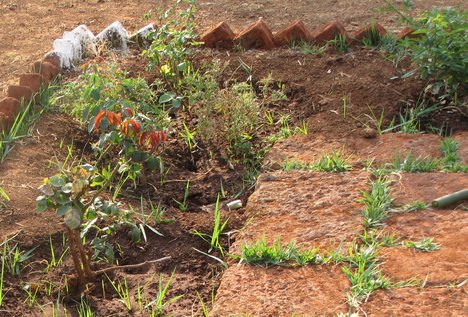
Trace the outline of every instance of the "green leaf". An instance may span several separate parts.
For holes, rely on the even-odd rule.
[[[181,105],[181,99],[179,98],[175,98],[177,99],[172,99],[172,106],[176,108],[179,108]]]
[[[131,235],[132,241],[135,243],[139,242],[141,239],[141,233],[140,229],[136,226],[133,226],[132,228]]]
[[[152,157],[149,158],[146,163],[147,163],[147,166],[150,171],[156,171],[160,166],[160,159],[157,157],[152,156]]]
[[[90,97],[96,101],[99,101],[101,94],[100,90],[98,89],[93,89],[90,94]]]
[[[112,246],[108,247],[107,247],[105,251],[105,255],[106,259],[110,262],[108,263],[114,263],[115,261],[115,256],[114,251]]]
[[[159,103],[166,103],[172,100],[176,96],[172,93],[164,93],[164,94],[160,96],[159,101]]]
[[[38,196],[36,199],[36,211],[39,213],[41,213],[48,209],[47,198],[46,196]]]
[[[69,210],[73,208],[71,203],[66,203],[68,204],[60,205],[58,208],[56,212],[57,216],[64,216]]]
[[[43,194],[50,197],[54,195],[54,190],[51,185],[45,184],[43,185],[42,185],[38,188],[42,194]]]
[[[79,179],[78,179],[73,182],[71,191],[74,196],[75,194],[75,196],[81,193],[85,188],[88,184],[89,183],[87,180]]]
[[[62,176],[57,175],[52,177],[49,180],[50,183],[53,187],[60,188],[65,185],[65,181]]]
[[[54,196],[55,202],[61,205],[63,205],[71,202],[70,197],[67,196],[67,195],[60,193],[56,193]]]
[[[81,224],[81,214],[80,210],[79,210],[74,207],[73,207],[67,211],[64,216],[64,223],[71,229],[78,229]]]
[[[10,201],[10,199],[6,192],[0,187],[0,197],[4,197],[2,198],[6,200],[6,201]]]
[[[177,67],[178,71],[182,71],[181,72],[186,70],[187,66],[186,62],[183,62],[177,65]]]
[[[71,193],[72,189],[72,183],[69,183],[65,184],[63,187],[62,185],[61,191],[66,194]]]

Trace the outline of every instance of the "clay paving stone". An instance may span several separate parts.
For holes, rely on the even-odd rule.
[[[312,39],[318,44],[324,44],[324,43],[334,39],[339,35],[341,35],[347,37],[346,31],[344,27],[341,23],[335,21],[324,26],[324,27],[317,31],[312,34]]]
[[[443,138],[434,134],[412,134],[388,133],[373,139],[369,139],[357,137],[345,137],[337,139],[331,139],[328,135],[319,134],[303,136],[299,135],[276,143],[271,151],[267,154],[267,163],[273,166],[277,166],[287,160],[294,160],[306,163],[317,162],[324,153],[330,154],[334,151],[339,151],[353,165],[365,164],[368,159],[374,159],[374,167],[384,163],[392,163],[398,154],[402,158],[411,153],[416,157],[420,158],[433,157],[441,157],[442,153],[440,149],[440,144]],[[460,157],[465,157],[468,146],[468,142],[463,139],[464,137],[468,138],[468,133],[454,137],[460,143],[459,154]]]
[[[422,280],[427,279],[427,285],[457,281],[468,277],[468,212],[461,210],[435,209],[433,210],[424,210],[407,213],[390,213],[386,223],[385,231],[389,233],[396,233],[403,240],[419,241],[423,238],[433,238],[435,243],[441,244],[440,250],[429,252],[420,252],[400,246],[385,248],[380,252],[384,259],[382,267],[385,274],[396,280],[403,280],[418,276]],[[403,173],[396,177],[391,189],[391,193],[396,205],[403,205],[419,200],[430,204],[433,199],[468,187],[468,180],[465,173],[440,173]]]
[[[349,282],[338,266],[309,266],[292,268],[278,267],[265,268],[257,266],[245,265],[233,265],[224,272],[223,278],[217,293],[215,303],[210,314],[211,317],[232,316],[290,316],[294,314],[302,316],[314,316],[335,315],[339,312],[347,311],[345,293],[349,288]]]
[[[460,132],[456,133],[453,137],[458,144],[459,146],[457,153],[460,160],[462,162],[465,164],[468,164],[468,131],[464,131],[466,132]]]
[[[394,161],[397,155],[398,157],[403,158],[410,153],[417,158],[426,158],[430,157],[434,158],[441,157],[442,153],[440,149],[440,142],[442,141],[442,137],[434,134],[412,134],[392,133],[390,134],[384,134],[375,141],[377,142],[366,148],[359,149],[359,155],[361,156],[373,158],[375,159],[375,164],[386,163],[390,163]]]
[[[239,253],[244,244],[251,244],[264,238],[270,243],[274,242],[279,237],[284,244],[294,241],[299,245],[305,248],[319,246],[325,250],[333,249],[343,242],[347,244],[355,239],[362,224],[361,212],[363,208],[362,204],[357,202],[361,197],[361,191],[367,190],[369,174],[365,172],[347,173],[327,173],[300,171],[294,172],[277,172],[262,175],[258,181],[256,190],[249,200],[247,206],[247,214],[253,217],[238,235],[235,242],[230,249],[230,253]]]
[[[365,157],[360,157],[355,154],[357,154],[352,142],[347,142],[342,139],[330,139],[329,137],[322,134],[316,134],[312,137],[308,135],[297,135],[275,143],[272,150],[266,155],[266,163],[276,169],[280,168],[280,165],[286,161],[298,161],[304,163],[312,163],[318,161],[325,152],[329,154],[334,151],[338,151],[343,154],[343,156],[347,158],[349,163],[354,165],[361,161],[365,160]],[[366,140],[361,141],[366,143],[360,147],[366,147],[374,142]]]
[[[214,27],[203,34],[200,40],[205,43],[204,45],[208,47],[215,48],[229,48],[233,47],[235,35],[227,23],[223,21]]]
[[[309,32],[302,21],[295,21],[290,25],[286,28],[280,31],[274,35],[274,41],[277,46],[284,46],[294,42],[298,43],[302,41],[307,43],[310,39],[310,35]]]
[[[401,288],[382,291],[378,291],[362,304],[361,308],[369,317],[378,316],[392,317],[405,316],[449,317],[462,316],[466,316],[468,304],[468,297],[466,294],[466,289],[461,288],[457,289],[441,288]]]
[[[46,82],[41,74],[37,73],[32,73],[28,74],[21,74],[19,78],[20,87],[21,86],[29,87],[30,88],[36,93],[40,91],[41,87],[46,86]]]
[[[21,104],[18,99],[17,99],[10,97],[4,97],[0,102],[0,112],[9,115],[13,116],[13,117],[20,112],[21,108]]]
[[[247,28],[238,34],[234,40],[246,49],[271,49],[274,47],[273,36],[270,30],[262,20],[259,20],[251,25]]]
[[[429,252],[423,252],[401,246],[383,248],[379,253],[383,258],[384,262],[381,267],[383,273],[394,281],[401,281],[416,277],[421,281],[426,280],[426,285],[439,285],[462,281],[468,278],[468,212],[461,210],[425,210],[402,214],[392,215],[386,222],[385,232],[395,233],[403,240],[418,241],[425,237],[432,238],[434,242],[440,245],[440,249]]]
[[[393,176],[396,181],[392,184],[391,191],[392,197],[396,200],[393,202],[397,205],[404,205],[419,200],[423,201],[429,204],[436,198],[455,192],[468,187],[468,177],[466,173],[454,173],[434,172],[432,173],[401,173],[397,176]]]
[[[35,61],[32,68],[33,72],[41,74],[46,82],[49,82],[55,79],[60,73],[60,69],[48,62]]]
[[[372,30],[372,26],[373,25],[369,24],[364,27],[361,28],[354,33],[353,38],[356,40],[361,41],[365,38],[369,38],[371,35]],[[379,36],[383,36],[383,35],[387,34],[387,30],[378,23],[374,23],[373,27]]]
[[[34,94],[34,92],[30,87],[22,86],[9,86],[7,90],[7,92],[8,96],[14,98],[18,100],[24,99],[24,103],[26,103],[30,101]]]

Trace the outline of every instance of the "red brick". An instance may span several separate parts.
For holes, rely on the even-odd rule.
[[[14,116],[19,113],[21,109],[21,105],[20,101],[14,98],[8,97],[4,97],[0,102],[0,112],[1,112],[5,114],[10,114]]]
[[[45,62],[37,61],[33,64],[32,70],[33,72],[41,74],[46,82],[49,82],[55,79],[60,73],[60,69],[55,66],[49,62],[43,61]]]
[[[275,34],[274,41],[277,46],[284,46],[289,44],[293,42],[302,42],[300,41],[308,42],[310,39],[310,34],[302,21],[294,21],[291,25]]]
[[[59,69],[61,69],[61,61],[60,57],[55,51],[51,51],[51,52],[46,53],[43,59],[44,62],[48,62],[50,63]]]
[[[203,34],[200,40],[206,44],[203,44],[207,47],[216,48],[229,48],[233,47],[235,35],[227,23],[223,21],[214,27]]]
[[[372,33],[372,24],[369,24],[364,27],[361,28],[353,34],[353,39],[360,41],[361,41],[366,38],[370,38]],[[375,30],[380,37],[388,33],[384,27],[383,27],[378,23],[374,23],[373,26]]]
[[[334,40],[337,36],[341,35],[347,38],[347,34],[345,29],[343,25],[339,22],[335,21],[328,24],[319,30],[313,33],[311,37],[313,41],[317,43],[318,44],[323,44],[329,41]]]
[[[9,86],[7,90],[7,95],[21,101],[23,98],[25,103],[29,102],[34,95],[34,91],[29,87],[23,86]]]
[[[410,27],[406,27],[398,33],[397,36],[399,39],[410,38],[421,38],[422,34],[412,34],[416,31],[412,28]]]
[[[48,84],[44,79],[42,75],[37,73],[30,73],[26,74],[21,74],[19,80],[20,86],[23,86],[31,88],[35,93],[39,92],[41,88],[41,87],[45,86],[44,87]]]
[[[246,49],[272,49],[274,46],[273,36],[270,30],[262,20],[260,20],[250,25],[235,37],[235,42],[239,44]]]
[[[10,129],[14,121],[14,116],[13,116],[10,114],[5,114],[1,112],[0,113],[0,132],[2,131],[6,131]]]

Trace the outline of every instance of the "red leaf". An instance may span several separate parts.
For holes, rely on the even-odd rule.
[[[139,140],[139,144],[147,148],[155,149],[158,145],[159,146],[162,142],[167,141],[167,137],[165,133],[162,131],[155,131],[151,132],[145,132],[141,134]]]
[[[131,117],[133,117],[133,110],[131,108],[127,107],[126,108],[122,108],[121,113],[120,111],[121,116],[126,118]]]
[[[93,130],[94,129],[99,130],[100,125],[103,117],[107,112],[106,110],[101,110],[96,116],[94,122]]]

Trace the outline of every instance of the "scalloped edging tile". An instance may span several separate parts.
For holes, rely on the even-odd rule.
[[[319,30],[312,33],[311,37],[316,44],[323,44],[329,41],[333,40],[338,36],[343,36],[346,40],[348,36],[344,26],[342,23],[335,21],[326,25]]]
[[[263,21],[264,20],[260,20],[252,24],[242,31],[234,38],[234,42],[239,44],[245,49],[271,49],[275,47],[273,39],[273,35],[271,31],[268,27]]]
[[[201,36],[200,41],[203,42],[206,47],[215,48],[224,48],[228,49],[234,47],[234,41],[235,35],[234,33],[227,23],[223,21],[207,31]]]
[[[379,37],[383,36],[388,33],[387,30],[378,23],[372,23],[358,29],[353,35],[352,38],[359,41],[362,41],[366,38],[371,38],[373,35],[373,29]]]
[[[302,21],[298,20],[293,22],[289,26],[282,30],[278,32],[274,35],[274,43],[278,46],[286,46],[292,43],[310,42],[311,37],[309,32]]]

